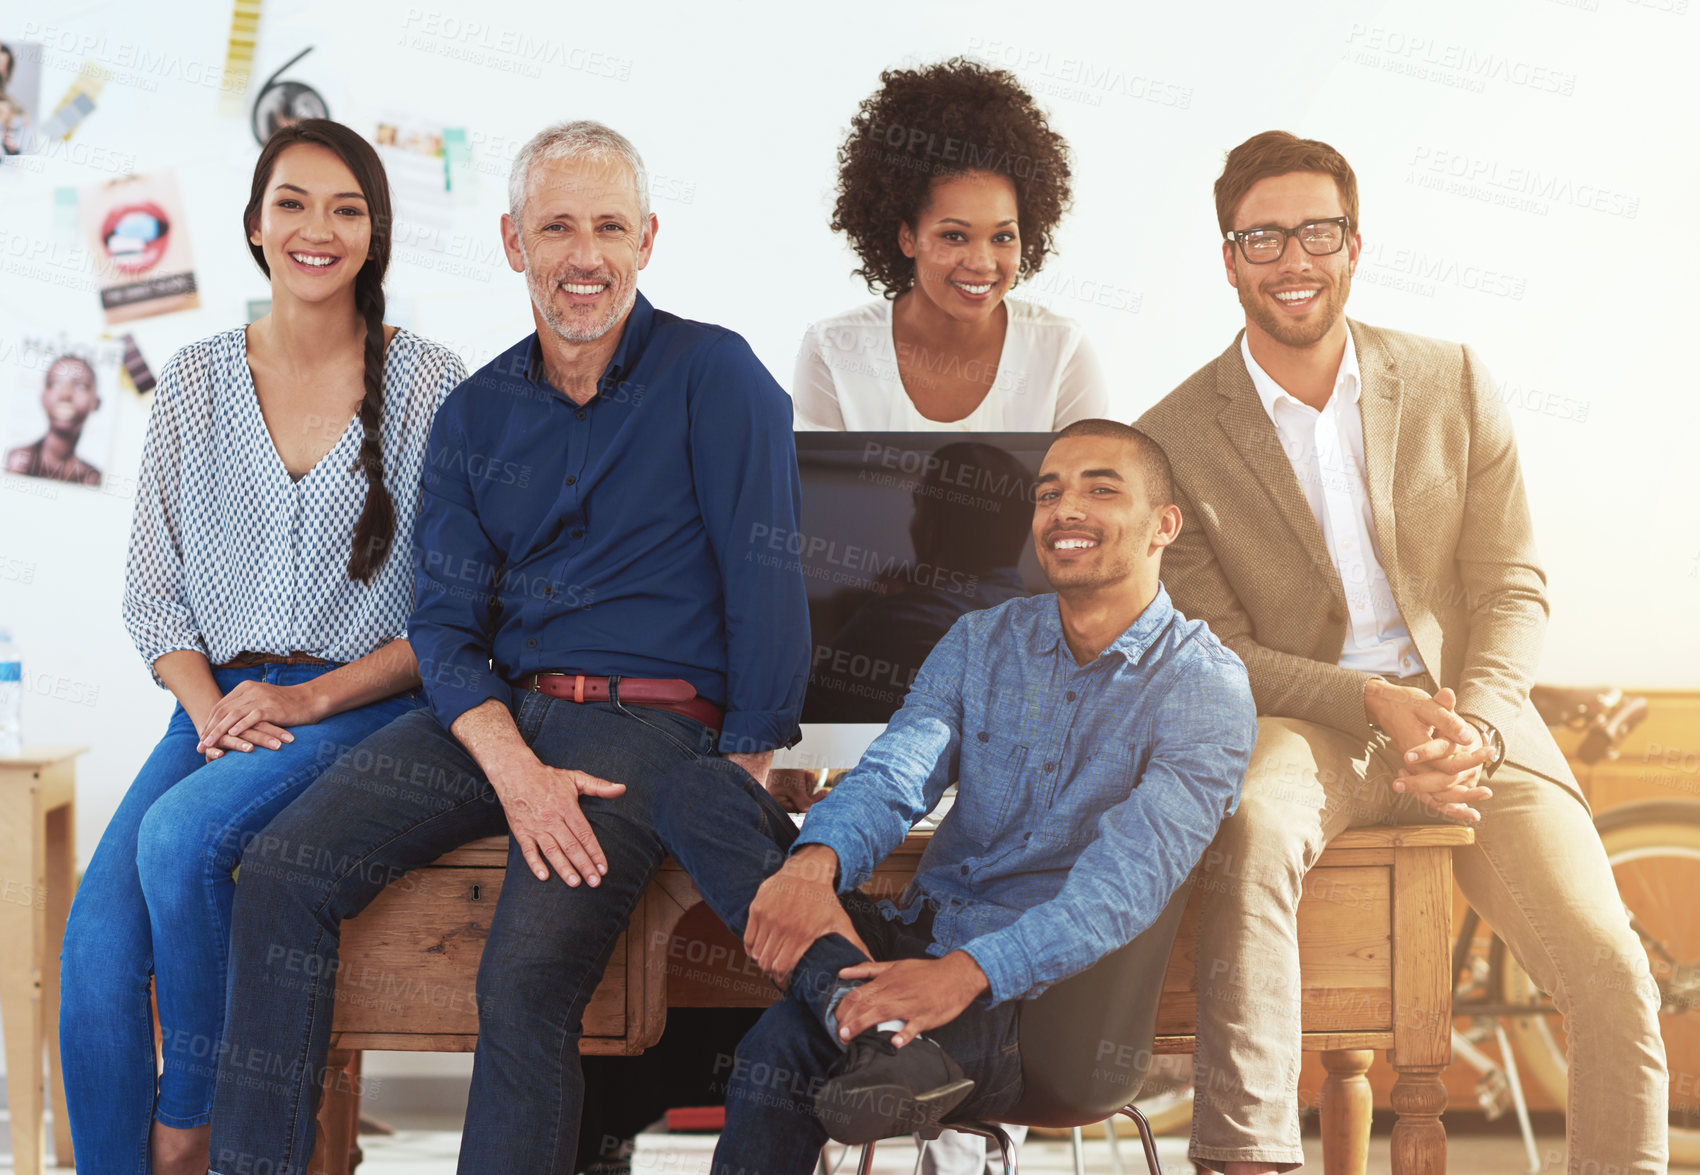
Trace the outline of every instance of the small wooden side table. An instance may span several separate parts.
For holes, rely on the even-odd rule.
[[[72,1166],[73,1160],[59,1049],[59,955],[73,892],[75,872],[74,762],[86,747],[27,747],[22,755],[0,757],[0,1024],[4,1030],[7,1087],[14,1169],[19,1175],[38,1175],[45,1165],[44,1098],[42,1060],[44,1045],[49,1059],[55,1160],[59,1166]]]

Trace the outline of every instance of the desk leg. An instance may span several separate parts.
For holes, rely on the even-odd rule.
[[[0,860],[5,862],[6,893],[0,903],[0,939],[7,947],[0,955],[0,1020],[4,1027],[7,1093],[10,1115],[14,1170],[20,1175],[40,1175],[45,1150],[42,1073],[44,1040],[38,960],[44,937],[45,914],[39,832],[30,813],[13,813],[9,827],[0,828]]]
[[[1327,1075],[1321,1089],[1321,1126],[1324,1175],[1365,1175],[1373,1106],[1373,1094],[1366,1074],[1374,1058],[1373,1050],[1328,1050],[1319,1054]]]
[[[53,1140],[55,1164],[60,1167],[74,1167],[68,1110],[62,1072],[58,1028],[60,1000],[59,958],[75,882],[75,842],[73,808],[67,803],[47,813],[45,835],[46,879],[45,923],[46,946],[41,987],[42,1020],[45,1027],[49,1060],[49,1087],[53,1110]]]
[[[1440,1074],[1451,1059],[1451,991],[1450,942],[1452,879],[1450,849],[1433,847],[1399,847],[1393,863],[1393,973],[1394,1045],[1388,1056],[1398,1075],[1390,1097],[1398,1118],[1392,1134],[1392,1175],[1444,1175],[1446,1168],[1446,1131],[1440,1119],[1448,1098]]]
[[[315,1147],[309,1166],[309,1175],[351,1175],[351,1161],[354,1157],[359,1109],[359,1091],[358,1080],[360,1053],[332,1047],[327,1056],[319,1109],[315,1126]]]
[[[1391,1103],[1398,1116],[1391,1138],[1391,1156],[1394,1175],[1446,1175],[1446,1133],[1440,1117],[1446,1106],[1447,1094],[1440,1076],[1442,1067],[1395,1065],[1399,1075],[1391,1092]]]
[[[347,1123],[348,1152],[348,1172],[353,1175],[363,1161],[363,1152],[359,1144],[361,1109],[361,1094],[363,1078],[363,1051],[355,1050],[350,1053],[350,1061],[346,1071],[350,1088]]]

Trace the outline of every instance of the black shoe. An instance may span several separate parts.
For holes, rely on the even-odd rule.
[[[975,1083],[935,1041],[920,1035],[900,1049],[891,1045],[891,1031],[866,1030],[852,1040],[834,1073],[815,1096],[816,1115],[833,1141],[849,1144],[861,1144],[928,1129],[938,1123],[968,1096]]]

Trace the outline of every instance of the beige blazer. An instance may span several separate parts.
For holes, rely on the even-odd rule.
[[[1509,416],[1479,358],[1469,347],[1349,322],[1359,356],[1366,473],[1378,555],[1400,612],[1429,673],[1458,693],[1458,711],[1481,718],[1501,731],[1510,761],[1579,793],[1573,774],[1527,698],[1549,613]],[[1321,531],[1243,363],[1238,337],[1231,346],[1149,410],[1136,424],[1162,445],[1172,462],[1183,523],[1180,537],[1163,555],[1163,579],[1178,610],[1204,621],[1246,664],[1259,713],[1312,721],[1369,738],[1361,694],[1367,674],[1338,666],[1347,630],[1346,598]]]

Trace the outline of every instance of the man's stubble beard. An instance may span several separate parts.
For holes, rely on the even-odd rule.
[[[1299,323],[1286,319],[1265,302],[1261,288],[1243,279],[1238,282],[1236,291],[1241,305],[1250,321],[1278,342],[1288,347],[1306,347],[1314,345],[1326,336],[1343,314],[1351,283],[1351,271],[1349,267],[1319,292],[1319,297],[1326,297],[1328,301],[1325,311],[1308,323]]]
[[[1124,581],[1133,574],[1134,560],[1129,554],[1117,558],[1112,555],[1112,559],[1096,570],[1072,569],[1076,574],[1058,579],[1050,569],[1046,569],[1046,580],[1059,595],[1065,595],[1075,591],[1089,592]]]
[[[636,290],[635,283],[630,286],[620,304],[616,305],[599,325],[588,331],[570,327],[558,313],[550,298],[556,283],[552,282],[547,289],[540,289],[528,279],[533,305],[552,332],[565,341],[575,343],[586,343],[595,341],[605,336],[630,310],[635,303]]]
[[[627,289],[623,298],[610,312],[603,322],[589,332],[569,327],[553,305],[552,296],[561,279],[551,276],[546,285],[533,274],[523,246],[521,250],[529,296],[540,317],[553,333],[566,342],[577,343],[593,342],[605,336],[630,310],[635,303],[636,287],[635,279]]]

